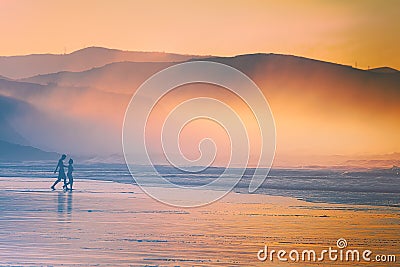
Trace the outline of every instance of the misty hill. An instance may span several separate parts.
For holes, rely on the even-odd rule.
[[[61,151],[68,153],[78,151],[82,154],[96,155],[96,153],[105,153],[114,147],[119,148],[120,140],[109,133],[115,130],[115,126],[109,127],[110,117],[115,111],[118,115],[126,106],[125,102],[129,101],[128,97],[115,94],[102,92],[95,89],[78,87],[61,87],[50,85],[46,86],[16,81],[8,81],[0,80],[0,101],[2,98],[0,109],[0,133],[4,140],[12,143],[27,144],[48,151]],[[93,118],[103,117],[103,121],[99,123]],[[114,137],[108,142],[104,142],[109,136]],[[28,139],[17,140],[18,136]],[[80,112],[80,108],[86,111]]]
[[[271,54],[251,54],[232,57],[213,57],[202,59],[218,62],[232,66],[242,71],[257,82],[263,91],[270,92],[274,91],[276,86],[280,86],[282,90],[288,90],[292,88],[302,89],[309,88],[317,82],[320,86],[319,91],[324,90],[329,91],[327,87],[332,87],[333,84],[340,84],[341,86],[352,87],[354,81],[358,85],[365,84],[367,88],[373,87],[388,88],[395,88],[400,82],[400,71],[395,75],[388,76],[373,72],[357,69],[347,66],[300,57],[287,55]],[[81,72],[61,72],[35,76],[20,80],[25,82],[41,84],[42,85],[52,84],[64,87],[90,87],[116,93],[125,93],[130,94],[142,83],[153,74],[163,69],[176,63],[142,62],[119,62],[105,65],[101,67]],[[342,90],[349,92],[356,89],[355,87],[350,90]]]
[[[0,161],[25,161],[48,160],[56,160],[59,156],[59,154],[52,152],[47,152],[30,146],[26,146],[15,144],[0,140]]]
[[[55,73],[34,76],[29,78],[21,79],[20,82],[30,83],[44,85],[50,85],[66,87],[77,87],[94,88],[116,93],[132,93],[134,89],[138,88],[142,82],[143,82],[153,74],[175,64],[171,62],[119,62],[115,63],[111,63],[104,66],[80,72],[70,72],[66,71]]]
[[[7,80],[13,80],[9,78],[4,76],[0,75],[0,79]]]
[[[10,89],[15,90],[38,90],[43,87],[42,85],[35,83],[24,82],[8,79],[0,78],[0,89],[6,90]]]
[[[369,71],[379,73],[397,73],[398,75],[399,71],[393,68],[387,67],[381,67],[377,68],[369,69]]]
[[[24,145],[28,144],[28,141],[19,134],[14,128],[11,124],[16,118],[20,116],[28,110],[28,105],[27,105],[21,101],[7,97],[1,96],[0,94],[0,140],[1,140]],[[0,82],[1,85],[1,79]]]
[[[278,139],[276,163],[281,166],[299,166],[298,155],[329,155],[342,154],[346,156],[379,151],[384,154],[400,151],[398,118],[400,117],[400,72],[389,74],[357,69],[347,66],[294,56],[271,54],[251,54],[232,57],[211,57],[206,59],[232,66],[242,71],[255,81],[267,98],[275,118]],[[17,81],[0,80],[0,93],[21,101],[27,102],[42,113],[26,113],[23,125],[17,123],[19,133],[24,136],[29,136],[32,145],[46,150],[61,151],[77,154],[87,153],[101,157],[113,154],[121,154],[121,133],[123,117],[131,96],[141,83],[158,71],[177,63],[171,62],[115,62],[106,65],[83,71],[66,71],[35,76]],[[196,95],[200,92],[213,92],[202,86],[194,86],[177,96],[177,100]],[[323,157],[317,156],[311,159],[304,156],[305,164],[315,164],[322,165],[328,163]]]
[[[0,56],[0,75],[10,78],[15,79],[23,78],[41,74],[53,73],[63,71],[82,71],[101,66],[114,62],[130,61],[137,62],[175,62],[184,61],[193,58],[200,58],[200,56],[173,54],[174,53],[151,52],[140,52],[124,51],[99,47],[89,47],[67,54],[38,54],[19,56]]]

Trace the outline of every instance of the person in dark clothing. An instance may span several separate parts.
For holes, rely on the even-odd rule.
[[[55,170],[54,169],[54,174],[56,174],[58,170],[58,177],[57,179],[51,187],[52,190],[55,190],[55,187],[62,179],[64,183],[63,188],[66,189],[67,189],[67,184],[66,180],[65,169],[64,168],[68,166],[65,166],[63,161],[65,160],[66,156],[64,153],[59,160],[58,163],[58,164]]]
[[[72,174],[74,170],[73,163],[73,159],[70,159],[68,163],[69,163],[68,167],[67,176],[69,181],[68,181],[67,185],[69,185],[69,190],[71,191],[73,190],[72,186],[73,188],[73,176]]]

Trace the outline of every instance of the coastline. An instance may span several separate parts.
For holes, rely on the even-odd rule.
[[[335,170],[272,169],[264,183],[255,193],[263,195],[291,197],[313,203],[329,203],[355,206],[353,205],[390,207],[399,208],[400,180],[391,170],[374,170],[358,172],[339,172]],[[124,184],[135,184],[125,164],[84,164],[75,166],[79,169],[78,179],[106,181],[112,181]],[[0,166],[0,177],[22,177],[32,179],[49,178],[53,179],[54,162],[45,161],[40,163],[32,162],[14,163]],[[217,168],[212,169],[200,176],[189,176],[185,174],[164,166],[158,166],[160,174],[165,176],[170,181],[178,185],[187,186],[201,185],[213,181],[222,170]],[[235,187],[233,191],[247,194],[251,175],[245,175]],[[146,166],[138,166],[140,174],[146,175]]]
[[[397,208],[371,206],[316,203],[307,202],[288,197],[270,196],[259,194],[242,194],[232,192],[215,203],[196,208],[176,208],[162,204],[150,198],[137,186],[108,181],[90,180],[76,180],[76,189],[72,192],[64,192],[60,189],[52,192],[49,187],[54,179],[36,179],[0,177],[0,197],[5,205],[0,206],[0,265],[102,265],[150,265],[171,266],[203,265],[212,266],[241,265],[265,265],[272,262],[259,262],[256,253],[266,245],[275,249],[322,249],[329,246],[335,246],[337,238],[346,238],[350,248],[369,249],[376,253],[396,254],[399,259],[398,250],[400,243],[400,215]],[[296,262],[300,266],[322,263]],[[353,264],[355,263],[329,262],[328,264]]]

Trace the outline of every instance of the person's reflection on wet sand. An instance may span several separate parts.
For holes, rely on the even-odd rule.
[[[68,192],[70,193],[67,193],[67,212],[70,216],[72,213],[73,204],[72,206],[73,201],[72,200],[73,196],[72,192]]]
[[[58,192],[58,198],[57,196],[58,204],[57,209],[58,213],[63,213],[65,208],[65,194],[62,192]]]
[[[72,213],[73,207],[73,193],[71,192],[58,192],[57,199],[57,210],[58,214],[63,216],[64,214],[68,214],[68,217],[70,217]]]

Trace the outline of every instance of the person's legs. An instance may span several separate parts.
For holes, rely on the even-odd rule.
[[[63,183],[63,189],[68,190],[66,179],[66,176],[63,177],[63,181],[64,185]]]
[[[68,185],[71,187],[68,189],[72,190],[73,182],[73,178],[71,174],[67,174],[68,179],[69,180],[68,183]]]
[[[51,187],[51,189],[55,190],[55,186],[62,180],[59,178],[58,178]]]

